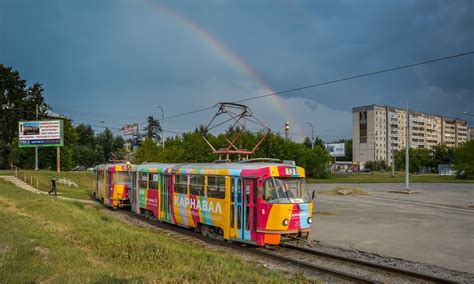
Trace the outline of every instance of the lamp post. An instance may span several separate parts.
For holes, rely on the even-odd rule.
[[[155,108],[159,108],[161,111],[162,116],[161,123],[161,133],[162,145],[163,150],[164,148],[164,139],[163,132],[164,134],[163,126],[164,116],[164,112],[163,107],[159,106],[160,105],[155,105]]]
[[[314,130],[313,125],[312,123],[308,121],[304,121],[304,124],[309,124],[311,127],[311,149],[315,148],[314,147]]]

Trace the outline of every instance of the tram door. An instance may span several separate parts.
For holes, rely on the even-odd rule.
[[[132,176],[131,185],[129,193],[131,208],[132,212],[138,213],[139,215],[140,211],[140,207],[138,195],[138,186],[137,175],[134,171],[131,176]]]
[[[231,220],[231,226],[234,225],[236,226],[238,234],[238,239],[249,241],[251,240],[251,231],[256,227],[256,223],[254,219],[255,214],[256,194],[253,193],[256,192],[255,181],[254,179],[247,179],[235,178],[233,182],[234,182],[234,199],[233,197],[234,202],[233,206],[234,208],[234,212],[233,216],[234,220]]]
[[[171,216],[172,196],[172,177],[171,175],[167,175],[165,174],[161,180],[162,181],[161,188],[162,188],[161,193],[161,204],[160,208],[161,212],[161,216],[162,220],[169,222],[173,221],[172,220]]]
[[[108,171],[105,171],[106,175],[106,195],[104,204],[111,206],[112,206],[112,200],[111,200],[113,192],[113,173]]]

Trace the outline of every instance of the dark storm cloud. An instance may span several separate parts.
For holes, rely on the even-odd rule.
[[[0,2],[0,62],[19,70],[30,83],[38,81],[44,83],[46,100],[54,107],[98,113],[105,112],[144,117],[155,112],[154,104],[165,105],[166,116],[208,106],[220,101],[259,95],[268,92],[215,42],[219,42],[233,52],[276,91],[283,90],[473,50],[473,1],[232,1],[112,1],[7,1]],[[333,129],[348,131],[351,126],[350,115],[351,107],[375,103],[402,106],[409,100],[411,106],[423,111],[455,116],[474,109],[474,55],[451,60],[287,94],[278,109],[270,99],[248,102],[251,106],[259,110],[272,127],[278,129],[286,118],[294,120],[293,125],[305,120],[325,121],[314,125],[318,131]],[[194,117],[184,117],[167,123],[177,130],[192,129],[199,122],[205,122],[209,114],[200,114]],[[198,30],[206,30],[215,39],[214,44]],[[132,119],[117,116],[115,122],[120,123]],[[96,114],[94,119],[104,120]]]
[[[279,2],[278,13],[266,13],[268,6],[260,3],[252,6],[233,3],[229,9],[237,10],[237,15],[243,14],[246,21],[240,22],[242,18],[234,15],[227,21],[232,27],[241,27],[228,34],[228,25],[214,25],[213,17],[207,18],[200,17],[198,12],[189,12],[217,34],[230,46],[235,46],[240,53],[274,89],[281,90],[378,70],[473,50],[473,1],[382,1],[332,2]],[[349,109],[354,106],[374,103],[404,105],[406,100],[411,100],[413,105],[427,111],[457,114],[462,108],[473,108],[473,69],[474,55],[452,60],[357,80],[289,94],[285,96],[307,97],[336,109]],[[223,13],[216,13],[220,22]],[[446,105],[452,106],[447,111]]]

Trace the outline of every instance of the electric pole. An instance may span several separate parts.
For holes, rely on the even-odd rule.
[[[289,136],[289,121],[286,121],[285,124],[285,139],[288,140]]]
[[[406,113],[407,117],[406,124],[406,148],[405,167],[405,188],[408,192],[409,190],[409,158],[410,138],[410,114],[408,106],[408,100],[407,103],[407,109]]]

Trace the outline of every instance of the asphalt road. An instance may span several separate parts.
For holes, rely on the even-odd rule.
[[[368,192],[368,196],[317,195],[314,209],[315,213],[310,238],[315,239],[327,245],[353,249],[435,265],[459,271],[474,273],[474,184],[412,184],[411,187],[415,194],[403,194],[389,192],[404,189],[404,184],[318,184],[309,186],[310,190],[325,191],[341,186],[360,188]]]

